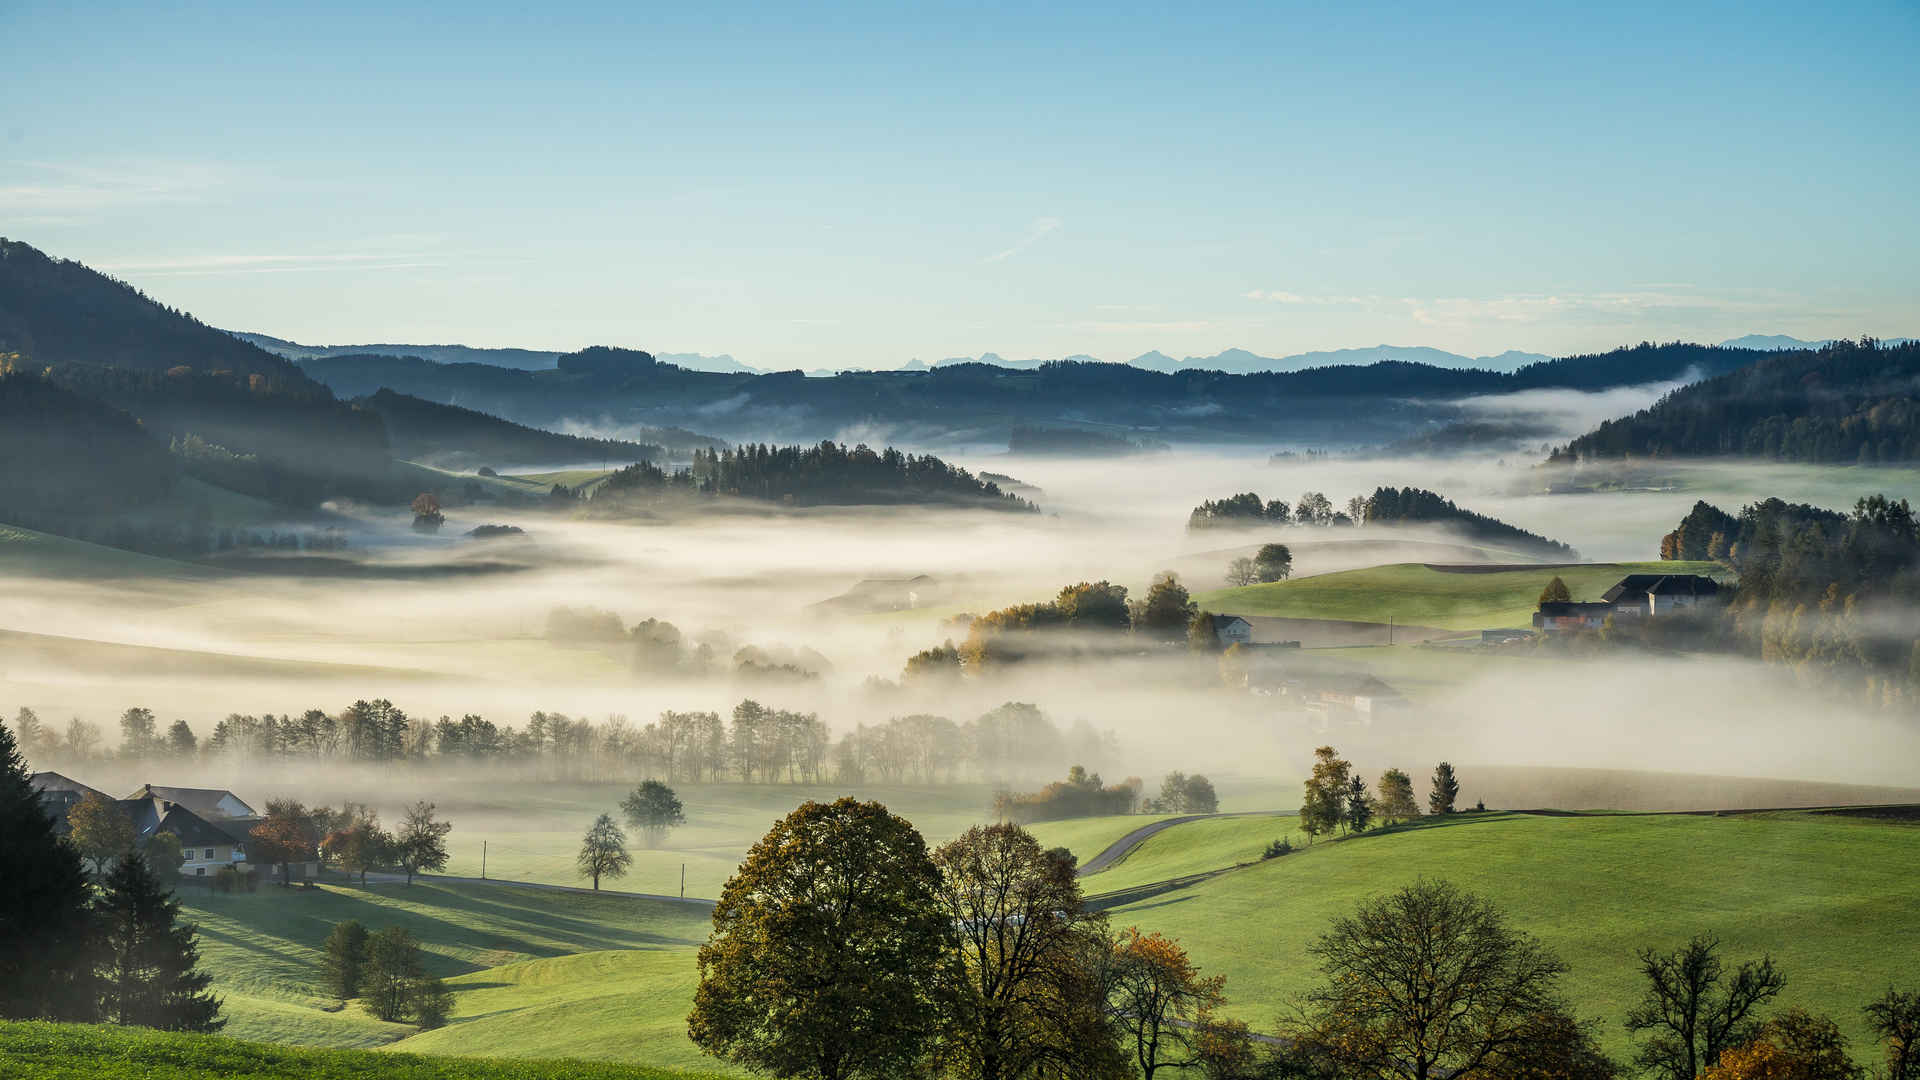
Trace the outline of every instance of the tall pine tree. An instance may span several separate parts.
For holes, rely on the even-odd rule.
[[[54,824],[33,787],[13,733],[0,724],[0,1018],[82,1021],[94,1019],[96,1004],[87,878],[76,850],[55,834]]]
[[[116,861],[94,906],[101,933],[101,1009],[104,1019],[122,1024],[180,1031],[214,1032],[225,1025],[218,1016],[222,1001],[206,991],[212,976],[196,969],[198,959],[195,926],[176,924],[180,903],[162,886],[143,858],[130,852]]]

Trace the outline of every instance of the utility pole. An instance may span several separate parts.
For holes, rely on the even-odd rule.
[[[685,863],[683,862],[681,867],[680,899],[685,900]]]
[[[485,881],[486,875],[487,842],[483,839],[483,854],[481,878]]]
[[[1390,614],[1388,624],[1388,643],[1391,647],[1393,643],[1393,616]]]

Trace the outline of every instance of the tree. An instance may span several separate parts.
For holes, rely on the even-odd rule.
[[[1085,909],[1073,867],[1043,850],[1033,836],[1014,824],[976,827],[936,851],[934,858],[942,876],[943,923],[957,931],[957,944],[946,965],[944,1027],[939,1053],[944,1073],[969,1080],[1009,1080],[1038,1075],[1094,1078],[1126,1076],[1128,1067],[1107,1013],[1104,965],[1110,949],[1103,915]]]
[[[1254,583],[1259,580],[1259,572],[1253,559],[1249,557],[1237,557],[1230,561],[1226,574],[1228,584],[1235,587],[1243,587]]]
[[[185,720],[177,720],[169,727],[166,739],[166,751],[169,756],[177,758],[190,758],[197,748],[197,739],[191,728]]]
[[[1440,815],[1453,813],[1459,790],[1459,784],[1454,770],[1450,763],[1443,761],[1435,767],[1431,781],[1429,799],[1429,814]]]
[[[1344,823],[1348,831],[1353,834],[1363,833],[1371,827],[1375,814],[1375,804],[1362,777],[1356,774],[1349,778],[1344,807]]]
[[[1817,1016],[1797,1008],[1780,1013],[1759,1027],[1753,1040],[1725,1051],[1702,1075],[1702,1080],[1859,1080],[1865,1073],[1847,1056],[1845,1038],[1831,1017]]]
[[[64,738],[67,756],[72,759],[82,761],[92,758],[104,739],[99,726],[78,717],[72,717],[67,726]]]
[[[1383,824],[1394,825],[1418,819],[1421,815],[1414,793],[1410,776],[1397,768],[1390,768],[1380,777],[1379,788],[1378,813]]]
[[[11,731],[0,724],[0,1019],[94,1020],[97,1011],[88,881],[80,853],[56,835],[53,819],[47,814]]]
[[[1920,992],[1902,992],[1889,988],[1884,995],[1865,1007],[1871,1031],[1885,1044],[1885,1065],[1884,1080],[1920,1080]]]
[[[94,876],[98,878],[104,874],[107,861],[121,856],[133,850],[136,834],[131,818],[121,807],[98,792],[90,792],[68,811],[69,840],[82,856],[92,863]]]
[[[1166,775],[1151,808],[1161,813],[1178,814],[1187,812],[1188,779],[1182,771],[1173,771]]]
[[[437,532],[445,520],[439,500],[431,493],[421,493],[415,497],[409,507],[414,515],[413,528],[426,532]]]
[[[1133,628],[1138,631],[1144,631],[1161,638],[1175,639],[1185,631],[1197,609],[1190,599],[1188,592],[1172,571],[1166,571],[1156,575],[1143,602],[1133,616]]]
[[[1270,583],[1284,580],[1290,577],[1292,566],[1292,558],[1290,550],[1287,545],[1278,543],[1267,543],[1260,548],[1254,559],[1257,580],[1262,583]]]
[[[280,868],[283,886],[291,881],[290,864],[315,861],[318,856],[318,841],[308,810],[296,800],[269,800],[266,817],[250,831],[248,847],[251,861]]]
[[[1331,524],[1335,512],[1331,501],[1322,493],[1309,491],[1303,494],[1296,504],[1294,511],[1295,524],[1327,526]]]
[[[660,847],[671,829],[686,823],[682,804],[673,789],[658,780],[647,779],[621,803],[621,808],[629,825],[641,831],[649,848]]]
[[[452,823],[436,820],[434,803],[417,802],[407,813],[394,840],[394,854],[406,873],[407,884],[411,885],[415,873],[423,871],[443,870],[450,858],[445,839],[452,829]]]
[[[1511,929],[1495,906],[1442,881],[1424,881],[1362,904],[1352,916],[1341,918],[1309,948],[1326,980],[1300,999],[1296,1016],[1283,1024],[1294,1053],[1323,1063],[1350,1080],[1487,1080],[1554,1075],[1582,1080],[1610,1075],[1588,1029],[1571,1019],[1557,989],[1566,966],[1534,938]],[[1570,1057],[1580,1071],[1550,1074],[1528,1071],[1539,1061],[1555,1057]]]
[[[580,876],[591,878],[594,891],[598,891],[602,877],[617,878],[624,876],[633,861],[626,848],[625,834],[611,816],[603,813],[596,820],[585,836],[577,858],[577,869]]]
[[[1213,1026],[1213,1012],[1225,1004],[1224,976],[1203,977],[1177,942],[1130,927],[1118,936],[1111,961],[1109,1006],[1142,1077],[1151,1080],[1159,1069],[1185,1070],[1202,1064],[1204,1043]]]
[[[144,757],[150,754],[155,744],[156,718],[150,709],[135,706],[126,710],[119,719],[122,734],[121,755],[130,758]]]
[[[149,837],[142,853],[158,879],[169,886],[179,878],[185,861],[185,855],[180,839],[171,832],[158,832]]]
[[[418,943],[404,927],[393,926],[382,929],[369,936],[361,986],[361,996],[368,1012],[382,1021],[401,1022],[411,1015],[414,1000],[428,980]]]
[[[1308,834],[1310,844],[1315,836],[1333,833],[1344,821],[1346,797],[1352,764],[1337,756],[1337,751],[1332,746],[1323,746],[1315,750],[1316,762],[1305,785],[1303,803],[1298,816],[1303,830]]]
[[[1543,604],[1551,602],[1571,602],[1571,594],[1568,587],[1561,577],[1555,575],[1544,588],[1539,597],[1539,603]]]
[[[960,650],[949,640],[941,645],[924,650],[909,657],[902,672],[902,681],[909,683],[931,683],[950,682],[962,674],[963,668]]]
[[[390,865],[395,861],[395,838],[379,826],[377,816],[369,812],[345,828],[336,830],[328,835],[321,846],[322,853],[337,862],[341,869],[349,873],[358,873],[363,887],[369,870]]]
[[[1215,624],[1215,615],[1200,609],[1194,613],[1188,623],[1187,632],[1188,647],[1191,651],[1199,653],[1212,653],[1220,650],[1220,640]]]
[[[844,798],[830,804],[807,802],[778,823],[752,849],[715,906],[712,935],[698,953],[700,980],[688,1026],[691,1039],[708,1052],[767,1075],[835,1080],[877,1080],[912,1073],[928,1051],[937,1013],[932,992],[954,931],[939,902],[940,877],[918,832],[883,806]]]
[[[180,903],[164,888],[144,859],[130,854],[116,861],[93,908],[101,936],[101,1014],[110,1022],[178,1031],[215,1032],[226,1024],[219,1016],[221,1001],[206,990],[213,977],[197,968],[198,957],[195,926],[176,924]]]
[[[1211,814],[1218,812],[1218,797],[1213,785],[1208,778],[1200,774],[1195,774],[1186,778],[1183,794],[1183,808],[1186,813]]]
[[[1729,977],[1717,953],[1720,941],[1712,935],[1700,935],[1672,954],[1661,954],[1646,948],[1637,955],[1648,984],[1640,1003],[1627,1013],[1626,1026],[1633,1033],[1653,1032],[1635,1059],[1640,1068],[1670,1080],[1692,1080],[1729,1048],[1751,1042],[1757,1028],[1756,1010],[1778,996],[1785,984],[1769,957],[1741,964]]]
[[[13,724],[14,738],[19,753],[26,759],[40,760],[51,751],[57,741],[57,736],[43,724],[34,710],[23,705],[17,711]]]
[[[328,987],[334,996],[342,1000],[358,997],[369,960],[369,933],[362,924],[354,920],[347,920],[336,924],[324,945],[324,962]]]

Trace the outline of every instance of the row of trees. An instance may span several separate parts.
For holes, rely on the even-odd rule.
[[[119,757],[138,760],[343,761],[372,764],[485,763],[520,767],[550,779],[602,780],[652,774],[671,782],[867,782],[945,783],[1012,779],[1064,761],[1104,761],[1116,756],[1115,738],[1080,721],[1064,731],[1032,703],[1008,702],[965,723],[930,714],[913,714],[858,726],[836,739],[818,714],[773,708],[751,699],[740,701],[727,717],[712,711],[665,711],[657,721],[638,728],[618,714],[600,722],[537,710],[523,728],[503,727],[475,714],[429,722],[380,699],[356,702],[336,715],[315,709],[299,715],[230,715],[217,723],[212,737],[201,741],[183,719],[162,729],[153,711],[137,706],[121,715]],[[103,755],[105,741],[97,725],[75,718],[62,735],[43,722],[31,708],[21,708],[12,722],[27,755],[35,761],[78,764]]]
[[[902,682],[925,685],[1036,658],[1060,658],[1137,648],[1139,640],[1158,643],[1182,639],[1197,609],[1177,575],[1169,571],[1155,576],[1145,597],[1130,599],[1128,588],[1104,580],[1067,585],[1050,601],[1019,604],[967,619],[968,637],[957,648],[951,641],[908,659]]]
[[[1314,837],[1338,832],[1350,835],[1364,833],[1376,824],[1390,826],[1414,821],[1423,816],[1409,774],[1396,768],[1387,769],[1379,779],[1377,796],[1370,791],[1364,778],[1330,745],[1315,750],[1315,764],[1305,784],[1304,800],[1298,815],[1300,825],[1311,841]],[[1438,816],[1454,813],[1459,791],[1459,781],[1450,763],[1442,762],[1433,769],[1426,813]]]
[[[90,881],[78,850],[61,838],[34,787],[12,732],[0,726],[0,1018],[99,1021],[183,1031],[217,1031],[222,1025],[220,1000],[208,991],[211,977],[199,969],[195,927],[178,923],[179,904],[169,886],[130,843],[114,855],[97,886]]]
[[[1293,507],[1281,500],[1264,500],[1253,491],[1202,503],[1190,513],[1188,528],[1195,531],[1217,528],[1251,528],[1271,526],[1353,526],[1394,523],[1434,523],[1446,525],[1476,540],[1519,546],[1552,556],[1572,558],[1577,554],[1568,546],[1464,508],[1434,492],[1417,488],[1382,487],[1369,495],[1349,497],[1342,511],[1320,492],[1307,492]]]
[[[1284,580],[1290,576],[1292,567],[1292,553],[1285,544],[1269,543],[1261,546],[1254,556],[1231,559],[1226,577],[1230,585],[1238,587],[1259,583],[1269,583]]]
[[[1035,505],[932,455],[914,455],[889,447],[878,452],[863,444],[850,447],[826,441],[808,447],[747,444],[728,449],[695,449],[690,467],[670,473],[645,462],[615,472],[593,493],[593,500],[617,503],[641,496],[676,492],[737,496],[807,505],[846,505],[920,503],[972,505],[1012,511],[1037,512]]]

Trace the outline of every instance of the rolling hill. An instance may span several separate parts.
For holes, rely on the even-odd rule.
[[[524,426],[474,410],[438,403],[384,389],[353,403],[380,416],[385,423],[393,455],[444,468],[556,466],[597,460],[618,466],[664,458],[665,450],[661,445],[567,435]]]

